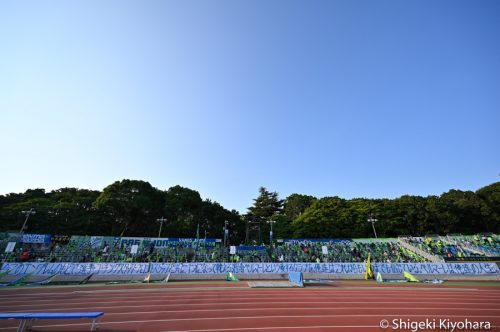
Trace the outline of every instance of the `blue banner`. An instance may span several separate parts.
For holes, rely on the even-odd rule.
[[[136,245],[148,247],[152,245],[156,248],[162,248],[172,246],[177,246],[182,243],[185,247],[190,247],[194,246],[199,245],[210,247],[214,246],[216,242],[215,238],[200,239],[192,238],[154,238],[132,237],[122,237],[120,238],[115,238],[115,243],[121,247],[125,245],[128,246]]]
[[[49,234],[23,234],[22,237],[21,242],[26,243],[50,243],[51,241],[51,235]]]
[[[236,247],[237,252],[245,253],[246,252],[259,251],[266,251],[266,247],[264,246],[257,246],[245,245],[241,245]]]
[[[283,241],[284,243],[297,244],[304,244],[306,245],[312,243],[336,243],[349,244],[353,241],[350,239],[307,239],[301,238],[299,239],[284,239]]]

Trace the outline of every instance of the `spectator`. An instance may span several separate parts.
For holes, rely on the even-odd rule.
[[[30,257],[30,253],[28,249],[26,248],[22,251],[21,256],[21,262],[26,262],[28,261]]]

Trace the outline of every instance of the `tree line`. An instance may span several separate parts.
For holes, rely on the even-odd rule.
[[[42,189],[31,189],[19,194],[0,195],[0,232],[19,232],[25,217],[21,212],[34,208],[37,213],[30,218],[25,232],[76,235],[99,235],[155,237],[199,237],[222,238],[226,220],[231,244],[269,242],[269,233],[272,226],[274,238],[349,238],[374,237],[373,228],[369,218],[377,220],[374,225],[378,237],[391,237],[401,235],[447,234],[452,233],[472,234],[480,232],[500,232],[500,181],[474,191],[450,190],[439,196],[420,196],[406,195],[393,199],[374,199],[364,198],[344,199],[336,196],[319,198],[295,193],[283,199],[277,194],[262,187],[245,215],[228,209],[209,199],[202,200],[197,191],[177,185],[165,191],[156,188],[146,181],[127,180],[117,181],[100,191],[71,188],[63,188],[49,192]],[[162,224],[161,235],[159,220],[162,216],[166,221]]]

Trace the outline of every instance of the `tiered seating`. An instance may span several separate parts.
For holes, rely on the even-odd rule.
[[[484,256],[465,247],[461,246],[458,242],[452,243],[437,236],[433,237],[429,236],[424,238],[420,237],[410,237],[406,239],[410,244],[418,248],[431,254],[440,256],[446,259],[447,258],[480,257]]]
[[[449,241],[460,247],[470,249],[477,252],[478,251],[484,253],[488,256],[493,257],[500,257],[500,239],[494,234],[479,234],[477,235],[471,236],[455,235],[447,237]]]
[[[236,248],[237,251],[236,254],[230,257],[230,261],[235,262],[270,262],[271,259],[268,253],[269,247],[263,246],[247,246],[241,245]]]
[[[286,243],[276,247],[273,256],[273,261],[300,262],[362,262],[367,259],[369,253],[371,256],[371,260],[375,262],[423,262],[425,259],[410,251],[402,247],[395,241],[375,241],[377,240],[365,241],[318,242],[305,240],[300,243]],[[328,254],[324,254],[322,250],[323,245],[327,247]]]
[[[305,239],[287,240],[274,246],[238,246],[235,254],[229,256],[229,249],[213,239],[209,241],[190,239],[163,239],[74,236],[63,241],[55,241],[48,243],[17,243],[14,252],[10,253],[1,252],[1,259],[5,262],[31,261],[38,262],[171,262],[313,262],[317,263],[338,262],[364,262],[370,254],[372,262],[394,263],[399,262],[427,262],[423,255],[429,259],[433,258],[425,252],[451,260],[457,260],[457,258],[469,258],[483,260],[500,256],[500,241],[496,235],[472,236],[457,235],[445,237],[434,236],[420,237],[404,237],[404,247],[395,239],[319,240],[309,240]],[[4,236],[0,241],[0,247],[5,248],[7,241]],[[136,245],[137,252],[132,253],[132,247]],[[411,246],[418,248],[417,253],[413,252]],[[29,258],[22,253],[29,250]]]
[[[201,242],[194,245],[190,245],[180,242],[175,245],[164,247],[155,248],[154,245],[148,245],[144,240],[138,247],[137,253],[131,254],[131,246],[126,244],[118,245],[113,237],[105,237],[97,246],[91,243],[91,238],[83,236],[73,236],[68,243],[36,244],[29,244],[17,243],[16,248],[12,253],[2,253],[2,261],[9,262],[21,261],[22,252],[27,249],[29,252],[29,257],[28,261],[45,262],[94,262],[98,263],[111,262],[209,262],[224,261],[228,259],[224,249],[217,243],[209,246]]]
[[[219,262],[224,260],[225,252],[218,243],[214,247],[209,247],[202,244],[196,245],[194,247],[190,246],[186,246],[179,244],[180,245],[158,248],[156,248],[149,253],[149,261],[156,262]]]

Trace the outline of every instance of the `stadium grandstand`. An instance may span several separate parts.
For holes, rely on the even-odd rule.
[[[125,263],[142,262],[172,263],[207,262],[281,262],[304,263],[364,262],[370,254],[372,262],[389,263],[412,263],[458,261],[500,261],[500,240],[496,234],[456,235],[441,236],[435,235],[420,237],[402,236],[398,238],[374,239],[279,239],[272,245],[252,245],[224,246],[221,239],[116,237],[98,236],[71,236],[61,235],[0,233],[1,262],[45,262],[112,263],[121,262]]]

